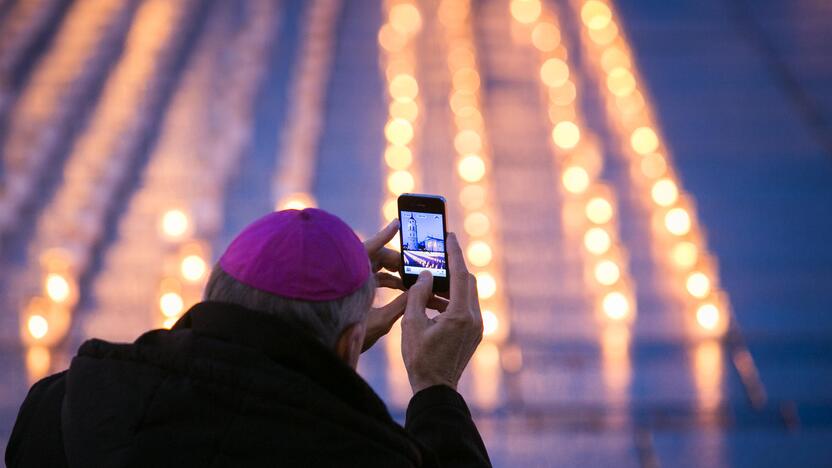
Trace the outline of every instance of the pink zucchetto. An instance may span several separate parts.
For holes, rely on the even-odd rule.
[[[347,224],[337,217],[320,209],[309,208],[302,210],[287,210],[271,213],[250,224],[233,240],[220,259],[219,264],[226,273],[245,285],[276,295],[292,299],[312,301],[327,301],[342,298],[358,290],[368,279],[371,272],[367,253],[361,241]]]

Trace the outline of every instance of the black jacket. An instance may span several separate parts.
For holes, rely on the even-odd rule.
[[[198,303],[170,330],[151,330],[132,344],[114,344],[94,339],[83,344],[68,370],[48,377],[33,385],[21,408],[6,451],[7,466],[45,467],[282,466],[380,466],[389,467],[434,466],[489,466],[488,455],[462,396],[446,386],[434,386],[414,395],[407,410],[405,429],[395,423],[381,400],[359,375],[313,338],[270,315],[220,303]]]

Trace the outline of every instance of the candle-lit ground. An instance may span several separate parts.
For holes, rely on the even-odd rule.
[[[442,194],[448,201],[449,229],[459,232],[471,268],[477,275],[487,334],[461,383],[495,466],[829,466],[832,462],[832,77],[832,6],[820,1],[659,0],[312,0],[308,1],[0,0],[0,448],[4,448],[19,406],[34,378],[64,369],[80,342],[92,336],[128,342],[149,328],[168,326],[198,298],[208,268],[242,226],[271,209],[315,205],[338,214],[366,237],[395,215],[395,195],[407,191]],[[410,394],[394,330],[362,358],[358,369],[401,420]]]

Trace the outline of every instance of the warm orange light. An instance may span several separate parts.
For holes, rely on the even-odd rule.
[[[467,106],[454,111],[454,121],[458,128],[482,128],[484,124],[484,121],[481,113],[475,106]]]
[[[486,272],[480,272],[475,275],[477,280],[478,296],[482,299],[487,299],[493,296],[496,292],[497,286],[495,278],[490,273]]]
[[[180,209],[171,209],[164,213],[161,220],[161,226],[163,234],[170,239],[178,239],[185,235],[189,229],[190,223],[188,215]]]
[[[612,18],[612,13],[609,7],[603,2],[596,0],[590,0],[585,3],[581,9],[581,17],[585,25],[590,29],[599,30],[604,28],[608,25]]]
[[[490,222],[488,217],[484,213],[478,212],[472,212],[465,217],[464,224],[464,228],[467,233],[472,236],[481,236],[486,234],[490,228]]]
[[[464,208],[471,210],[480,209],[485,204],[486,196],[486,190],[480,185],[467,185],[460,191],[460,202]]]
[[[391,198],[384,202],[382,210],[385,220],[389,222],[398,217],[398,206],[396,198]]]
[[[617,291],[613,291],[606,294],[602,301],[602,308],[607,317],[613,320],[620,320],[625,318],[630,312],[630,304],[628,298],[622,293]]]
[[[579,194],[586,191],[590,182],[589,175],[584,168],[577,166],[571,166],[565,170],[562,176],[562,183],[567,191],[574,194]]]
[[[200,255],[192,254],[183,258],[180,265],[180,271],[182,276],[186,281],[193,282],[197,282],[204,278],[207,271],[207,263]]]
[[[72,292],[72,287],[68,279],[63,275],[55,273],[51,273],[46,276],[44,284],[44,289],[47,295],[53,302],[60,303],[64,303],[69,299]]]
[[[635,91],[636,85],[635,79],[630,71],[622,67],[619,67],[614,69],[608,74],[606,82],[610,92],[617,96],[626,96]]]
[[[630,139],[632,148],[638,153],[644,155],[655,152],[658,148],[659,143],[658,138],[654,130],[649,127],[639,127],[633,131]]]
[[[510,4],[510,11],[515,20],[524,24],[530,24],[537,20],[540,16],[542,8],[540,0],[512,0]]]
[[[600,62],[601,66],[606,73],[608,73],[616,68],[621,67],[629,69],[632,64],[629,55],[617,46],[612,46],[604,50],[601,55]]]
[[[415,181],[411,173],[405,170],[398,170],[400,171],[395,171],[388,176],[387,182],[388,190],[397,195],[404,193],[413,191],[415,185]]]
[[[395,54],[387,56],[388,59],[385,68],[385,77],[388,81],[401,74],[408,74],[415,77],[415,65],[412,59],[400,54]],[[397,33],[396,33],[398,37],[403,37]]]
[[[584,247],[591,253],[597,255],[601,255],[607,252],[611,248],[612,242],[611,236],[609,234],[605,229],[598,227],[594,227],[587,230],[584,236]]]
[[[710,331],[715,330],[720,325],[721,319],[721,314],[719,309],[715,304],[707,303],[699,306],[696,311],[696,319],[699,325],[703,328]]]
[[[390,168],[397,170],[401,170],[409,168],[412,163],[412,159],[413,159],[411,151],[408,147],[402,146],[388,146],[385,151],[384,156],[385,161]]]
[[[458,173],[462,179],[468,182],[476,182],[482,179],[485,174],[486,169],[484,161],[480,156],[473,154],[463,157],[458,164]]]
[[[667,164],[664,157],[662,155],[655,153],[643,155],[639,165],[642,173],[646,178],[654,179],[663,176],[667,169]]]
[[[642,110],[646,104],[641,93],[636,89],[632,92],[623,96],[616,96],[615,101],[616,105],[623,115],[627,116],[634,115]]]
[[[673,208],[666,213],[665,218],[665,228],[672,234],[678,236],[682,236],[690,232],[691,226],[691,219],[689,213],[683,208]]]
[[[556,49],[560,43],[561,39],[560,30],[553,24],[546,22],[539,22],[534,28],[531,35],[532,43],[538,50],[545,52],[550,52]]]
[[[477,240],[470,243],[467,249],[467,257],[471,264],[480,267],[488,265],[492,259],[492,249],[486,242]]]
[[[419,31],[422,25],[421,15],[417,7],[410,3],[398,3],[391,7],[388,14],[389,22],[393,29],[401,34],[408,35],[413,34]]]
[[[557,87],[563,85],[569,77],[569,67],[564,61],[558,58],[550,58],[544,62],[540,70],[540,78],[548,87]]]
[[[459,154],[478,153],[482,148],[482,139],[479,133],[473,130],[467,129],[468,130],[463,130],[457,133],[454,139],[454,147]]]
[[[449,66],[453,69],[465,67],[472,67],[476,65],[476,58],[473,50],[469,47],[461,45],[451,46],[451,47],[448,53],[447,61]]]
[[[164,293],[160,296],[159,305],[160,310],[165,317],[176,317],[184,310],[184,302],[180,294],[171,291]]]
[[[382,48],[389,52],[397,52],[403,49],[407,42],[407,37],[397,32],[390,24],[385,24],[380,29],[378,35],[378,42]]]
[[[389,90],[391,97],[395,100],[401,102],[407,102],[412,101],[417,97],[419,90],[418,84],[415,78],[408,74],[399,74],[390,81]]]
[[[552,139],[557,146],[564,149],[570,149],[575,147],[580,140],[581,132],[580,134],[580,129],[574,122],[568,121],[561,121],[552,129]]]
[[[611,203],[603,197],[594,197],[587,202],[585,213],[588,219],[595,224],[604,224],[609,222],[613,216],[613,208]]]
[[[688,275],[685,286],[688,292],[691,296],[702,299],[706,297],[711,292],[711,280],[707,275],[702,272],[696,271]]]
[[[31,381],[35,381],[39,380],[49,373],[51,365],[51,354],[48,348],[44,346],[32,346],[27,349],[26,356],[26,367]]]
[[[588,32],[590,39],[597,44],[603,46],[610,44],[618,37],[618,26],[610,20],[604,28],[600,29],[590,29]]]
[[[620,277],[620,268],[616,263],[610,260],[602,260],[596,264],[593,274],[598,283],[606,286],[610,286],[616,283]]]
[[[448,1],[441,1],[439,4],[437,14],[441,23],[446,27],[451,27],[465,21],[470,12],[470,3],[466,2]]]
[[[453,88],[470,92],[474,92],[478,90],[480,85],[480,77],[477,71],[469,67],[463,67],[454,72],[452,79]]]
[[[488,309],[482,310],[483,330],[483,336],[488,337],[494,335],[498,331],[499,327],[499,320],[495,313]]]
[[[399,118],[394,118],[386,124],[384,131],[387,140],[394,145],[401,146],[407,145],[412,139],[414,135],[413,127],[407,120]]]
[[[287,195],[277,202],[277,210],[287,210],[291,209],[296,210],[301,210],[315,206],[314,198],[308,194],[300,192]]]
[[[671,250],[671,259],[675,265],[681,268],[686,269],[693,267],[696,263],[698,258],[698,248],[694,243],[686,241],[682,241],[673,246]]]
[[[577,96],[577,90],[575,84],[570,80],[566,80],[562,85],[554,88],[549,88],[549,99],[551,103],[557,106],[562,107],[568,106],[573,103]],[[550,117],[556,113],[560,114],[568,109],[550,109]],[[562,119],[555,119],[552,121],[558,121]],[[569,109],[568,110],[573,111],[573,109]]]
[[[651,190],[651,196],[654,202],[659,206],[668,207],[677,202],[679,193],[677,185],[674,181],[668,178],[664,178],[655,182]]]
[[[412,123],[415,122],[419,114],[419,108],[415,101],[400,101],[392,100],[389,105],[389,113],[391,118],[400,118]]]
[[[474,113],[478,104],[478,100],[477,95],[471,92],[465,92],[457,90],[450,95],[449,104],[453,113],[456,115],[465,115]]]
[[[46,336],[49,331],[49,324],[47,320],[44,316],[37,314],[31,315],[27,321],[27,328],[30,334],[34,339],[38,340],[42,339]]]

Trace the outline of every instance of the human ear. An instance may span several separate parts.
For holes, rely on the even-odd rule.
[[[336,343],[335,350],[336,354],[348,365],[356,370],[357,365],[363,346],[365,331],[365,325],[362,323],[355,323],[348,326],[343,330]]]

